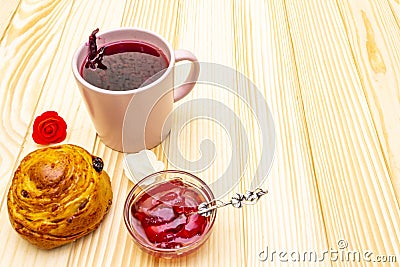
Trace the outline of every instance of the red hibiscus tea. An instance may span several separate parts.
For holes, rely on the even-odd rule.
[[[80,72],[82,76],[86,81],[95,86],[103,89],[115,91],[124,91],[137,89],[145,84],[155,80],[166,70],[169,64],[168,60],[161,50],[150,44],[140,41],[127,40],[107,44],[101,47],[97,51],[98,58],[96,62],[97,66],[91,65],[90,54],[82,64]]]
[[[98,28],[92,31],[87,41],[79,45],[72,58],[72,71],[85,105],[98,135],[103,143],[112,149],[122,152],[138,152],[144,149],[150,149],[160,144],[169,134],[172,124],[169,118],[173,108],[173,103],[187,96],[195,85],[200,73],[200,64],[195,56],[189,51],[181,49],[174,50],[169,42],[156,33],[143,29],[127,27],[122,27],[104,32],[96,36],[100,32]],[[180,61],[189,61],[191,65],[183,84],[176,81],[174,67]]]

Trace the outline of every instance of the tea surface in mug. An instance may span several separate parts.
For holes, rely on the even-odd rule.
[[[80,71],[82,76],[86,81],[95,86],[103,89],[115,91],[124,91],[136,89],[149,82],[150,77],[152,82],[158,78],[167,68],[169,63],[166,57],[161,50],[146,42],[126,40],[107,44],[103,47],[100,47],[98,51],[104,48],[102,63],[107,69],[98,67],[94,69],[87,66],[88,56],[83,63]]]

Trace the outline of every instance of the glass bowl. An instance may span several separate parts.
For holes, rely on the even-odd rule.
[[[186,255],[196,250],[209,238],[216,216],[216,209],[212,213],[210,217],[204,217],[197,213],[197,207],[200,203],[214,201],[214,196],[211,190],[201,179],[187,172],[175,170],[167,170],[152,174],[144,178],[135,185],[127,196],[124,207],[124,221],[128,231],[136,244],[143,250],[148,253],[157,257],[168,258],[174,258]]]

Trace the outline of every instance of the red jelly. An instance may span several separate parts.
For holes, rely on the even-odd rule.
[[[183,247],[200,239],[209,221],[206,217],[197,214],[197,208],[200,203],[206,201],[203,195],[195,188],[183,183],[181,180],[176,179],[159,184],[152,188],[141,196],[131,207],[131,213],[134,219],[139,221],[148,240],[157,247],[162,248],[178,248]]]
[[[188,173],[179,171],[168,170],[156,173],[145,178],[136,184],[129,194],[125,203],[124,216],[125,223],[129,232],[137,244],[147,252],[157,256],[169,258],[188,254],[204,243],[211,233],[211,229],[215,220],[216,212],[209,217],[205,217],[197,213],[199,204],[203,202],[208,202],[214,199],[212,192],[205,183],[198,178]]]

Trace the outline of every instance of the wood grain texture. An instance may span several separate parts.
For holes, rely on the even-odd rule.
[[[396,20],[392,13],[390,7],[386,1],[364,2],[360,1],[346,3],[347,2],[338,2],[343,17],[357,70],[360,74],[360,79],[367,101],[374,123],[384,155],[386,164],[388,165],[389,173],[397,198],[400,199],[400,141],[398,137],[400,134],[400,126],[398,122],[400,121],[400,76],[398,72],[400,59],[400,50],[397,44],[400,43],[400,27],[392,27],[396,24]]]
[[[236,47],[237,69],[253,80],[263,94],[273,113],[277,136],[275,161],[265,186],[270,191],[269,195],[260,202],[258,206],[246,208],[245,213],[246,245],[248,266],[281,265],[279,259],[275,254],[275,260],[271,258],[272,251],[305,251],[312,248],[316,251],[324,251],[328,246],[318,189],[314,169],[311,150],[309,146],[308,133],[300,87],[289,30],[285,7],[282,1],[269,1],[265,3],[259,2],[251,2],[247,4],[236,2],[234,11],[236,24]],[[266,262],[260,262],[258,253],[269,250],[269,257]],[[290,262],[289,266],[310,266],[310,262]],[[257,140],[256,132],[250,139]],[[264,164],[254,159],[253,164]],[[329,266],[328,261],[320,266]],[[246,183],[243,188],[248,188],[250,184]],[[285,221],[284,226],[279,222]],[[260,233],[269,233],[261,236]],[[267,255],[263,254],[264,260]]]
[[[2,33],[2,35],[0,35],[0,40],[2,40],[4,34],[8,26],[9,26],[17,8],[20,2],[19,0],[12,0],[10,1],[6,0],[2,0],[1,2],[0,0],[0,5],[2,8],[0,12],[2,18],[0,22],[0,33]]]
[[[52,1],[51,4],[22,5],[16,16],[21,19],[9,31],[9,36],[3,40],[3,44],[15,54],[8,53],[15,59],[10,61],[15,64],[14,70],[4,64],[5,76],[2,82],[7,81],[8,75],[11,81],[9,86],[2,87],[12,89],[4,92],[11,96],[1,99],[10,99],[9,108],[14,110],[3,110],[4,127],[8,132],[14,130],[8,135],[17,138],[15,147],[22,151],[11,152],[16,165],[29,151],[39,148],[31,139],[31,127],[34,117],[47,110],[56,110],[68,123],[68,138],[64,141],[79,145],[91,151],[94,146],[96,135],[81,99],[70,69],[72,55],[77,46],[86,40],[89,33],[96,27],[116,27],[122,22],[119,18],[117,22],[113,19],[119,10],[106,14],[113,6],[98,5],[94,3],[90,4],[83,1],[57,2]],[[1,232],[7,242],[1,243],[2,249],[2,263],[19,265],[19,261],[31,266],[40,265],[52,266],[59,265],[61,261],[66,265],[70,259],[72,244],[56,250],[55,256],[43,263],[42,260],[53,253],[35,248],[17,236],[9,224],[5,202],[3,197],[1,219],[5,227],[2,227]],[[1,176],[9,178],[1,181],[6,185],[12,177],[11,171],[17,167],[10,164],[7,175]],[[8,149],[13,148],[10,137],[2,137],[2,144]],[[36,17],[29,12],[39,17],[41,12],[48,14],[40,22],[36,22],[31,19]],[[103,23],[95,17],[81,14],[89,14],[89,11],[97,12],[98,16],[103,18]],[[14,112],[19,115],[13,117],[12,123],[7,123]],[[116,5],[121,11],[122,17],[123,5]],[[82,25],[80,35],[75,31]],[[19,32],[26,32],[26,36],[23,35],[19,36]],[[14,243],[18,249],[7,244]],[[16,134],[24,133],[21,137]],[[27,53],[20,53],[26,49]],[[26,62],[23,66],[20,62]],[[8,107],[5,103],[2,107]]]
[[[168,168],[176,168],[189,170],[208,183],[215,181],[227,171],[225,163],[229,161],[229,153],[230,149],[229,138],[230,132],[222,129],[218,123],[198,117],[197,114],[209,114],[208,109],[219,112],[220,108],[216,100],[234,108],[235,98],[224,90],[206,83],[197,85],[187,97],[175,104],[177,108],[184,106],[182,113],[174,113],[173,125],[182,125],[189,122],[183,129],[173,126],[171,132],[172,136],[179,134],[178,139],[167,138],[165,146],[166,152],[171,162],[176,153],[181,153],[183,157],[189,161],[196,161],[202,156],[200,152],[201,148],[200,144],[206,138],[215,144],[216,159],[204,172],[195,167],[189,168],[189,164],[169,164]],[[216,1],[209,0],[203,1],[188,1],[179,2],[178,27],[175,32],[175,38],[173,42],[175,49],[183,48],[193,52],[200,62],[215,62],[234,67],[234,23],[233,14],[225,11],[233,9],[231,0]],[[169,261],[160,259],[160,266],[169,266],[218,265],[241,266],[245,265],[245,245],[243,239],[243,214],[231,209],[221,209],[218,214],[210,240],[197,252],[182,260]],[[195,99],[209,99],[211,103],[200,105],[195,105]],[[204,153],[212,153],[205,149]],[[163,149],[159,148],[158,153]]]
[[[1,199],[0,222],[0,266],[344,266],[397,266],[400,259],[400,142],[400,77],[398,71],[400,64],[400,4],[398,0],[356,1],[300,1],[182,0],[160,1],[153,0],[75,1],[0,0],[0,106],[2,111],[0,129],[0,193]],[[275,123],[276,141],[276,154],[269,176],[261,187],[270,191],[256,205],[237,209],[226,207],[219,210],[212,236],[205,245],[189,256],[172,260],[154,258],[143,252],[133,242],[126,231],[122,216],[124,201],[133,185],[122,172],[124,155],[106,147],[97,137],[70,70],[72,56],[77,46],[86,41],[91,31],[98,27],[103,31],[121,26],[142,27],[162,35],[177,49],[183,48],[192,51],[200,61],[221,64],[246,76],[249,81],[238,75],[231,88],[223,88],[206,82],[198,84],[188,96],[176,103],[171,134],[161,145],[152,150],[170,168],[189,170],[211,185],[225,173],[233,178],[242,173],[241,181],[222,198],[227,201],[235,192],[244,193],[249,187],[262,155],[262,139],[260,127],[267,110],[260,110],[264,102],[268,103]],[[76,144],[103,158],[106,171],[110,174],[114,195],[112,209],[98,230],[70,244],[50,251],[39,250],[20,238],[11,227],[7,215],[6,195],[14,170],[26,154],[40,147],[31,139],[33,118],[47,110],[55,110],[68,122],[68,136],[64,142]],[[380,263],[331,260],[327,257],[322,261],[296,260],[281,261],[279,252],[317,252],[319,257],[326,250],[339,250],[339,240],[347,241],[346,251],[372,251],[374,255],[397,255],[396,263]],[[245,153],[247,144],[235,141],[236,135],[248,140],[249,156],[235,159],[232,152]],[[215,157],[205,169],[200,168],[200,162],[205,153],[215,153]],[[220,121],[210,120],[197,114],[222,114]],[[214,147],[207,151],[202,146],[207,139]],[[262,261],[258,255],[268,249],[268,258]],[[187,161],[176,160],[178,153]],[[217,191],[226,188],[224,183]]]
[[[0,71],[2,117],[0,135],[2,142],[0,146],[0,160],[2,167],[0,171],[1,177],[6,177],[0,181],[0,191],[3,196],[12,171],[15,166],[16,157],[20,152],[22,144],[27,133],[27,128],[30,124],[43,88],[43,83],[46,78],[62,33],[59,31],[69,14],[70,4],[51,1],[47,3],[48,7],[44,8],[45,3],[38,5],[34,3],[19,5],[12,22],[3,36],[0,46],[0,55],[3,59],[0,64]],[[37,15],[29,16],[30,12]]]
[[[33,264],[39,264],[45,266],[53,266],[59,260],[65,260],[69,257],[64,248],[54,253],[58,259],[53,257],[45,262],[37,261],[37,249],[30,250],[28,245],[18,236],[14,233],[9,223],[6,208],[6,193],[14,171],[20,159],[26,138],[31,138],[28,134],[28,129],[32,122],[43,88],[43,84],[47,77],[51,65],[54,59],[54,54],[60,41],[62,28],[69,14],[71,3],[58,1],[26,2],[18,6],[12,20],[3,36],[0,46],[2,60],[0,64],[0,70],[2,121],[0,133],[1,143],[0,153],[1,171],[1,179],[0,190],[2,197],[0,221],[2,225],[1,232],[5,242],[1,242],[1,254],[0,265],[16,265],[25,266]],[[51,255],[47,253],[43,255]]]
[[[400,1],[396,0],[388,0],[388,4],[390,8],[390,9],[394,16],[397,24],[400,28]]]
[[[373,251],[383,251],[395,254],[399,254],[399,208],[385,160],[359,76],[353,57],[339,9],[331,2],[309,1],[300,5],[291,1],[287,1],[288,15],[305,112],[310,136],[310,143],[314,161],[314,165],[325,221],[329,246],[336,247],[338,240],[345,239],[351,249],[369,249]],[[357,266],[368,265],[364,261]]]

